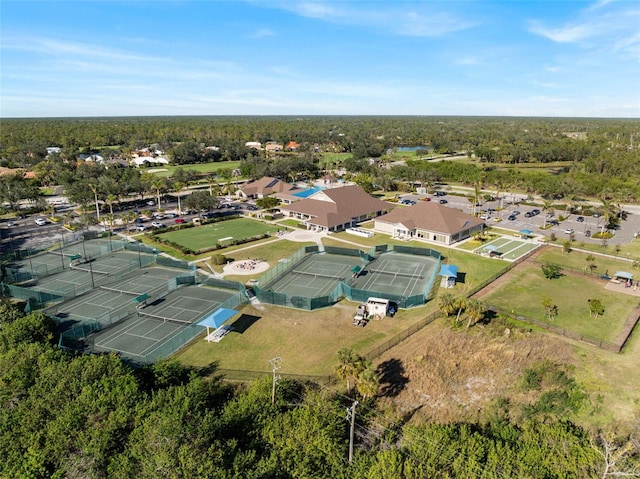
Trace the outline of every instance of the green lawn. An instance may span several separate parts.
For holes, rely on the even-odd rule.
[[[242,239],[278,231],[277,227],[269,224],[244,218],[240,218],[191,228],[181,229],[165,233],[159,235],[160,237],[194,250],[200,249],[215,245],[222,238],[232,237],[234,239]]]
[[[201,337],[178,354],[177,359],[187,365],[202,367],[214,364],[223,369],[258,371],[271,371],[269,360],[275,357],[282,357],[282,373],[309,375],[330,375],[337,359],[336,354],[342,348],[349,347],[361,354],[365,354],[427,315],[423,307],[399,312],[392,318],[386,318],[381,321],[371,321],[365,328],[353,327],[352,322],[357,304],[347,301],[342,301],[335,306],[310,312],[264,304],[258,309],[246,305],[242,310],[245,324],[253,323],[243,331],[229,333],[220,343],[208,343]]]
[[[194,170],[201,174],[214,173],[222,169],[232,169],[239,168],[240,164],[240,161],[225,161],[221,162],[196,164],[176,165],[161,165],[157,167],[153,166],[148,169],[153,170],[162,170],[160,171],[156,171],[152,174],[163,177],[167,177],[172,175],[176,168],[181,168],[185,170]],[[145,171],[145,169],[141,169],[141,173]]]
[[[556,247],[548,247],[538,256],[538,261],[543,262],[548,262],[567,266],[568,267],[584,271],[588,263],[586,259],[590,254],[574,250],[567,254],[564,253],[562,248]],[[612,274],[621,270],[633,273],[640,279],[640,270],[633,269],[633,262],[623,260],[597,254],[593,254],[595,266],[594,272],[600,275],[606,272]]]
[[[610,342],[614,341],[631,312],[638,305],[638,298],[625,294],[604,290],[605,283],[598,279],[568,274],[557,279],[549,280],[544,277],[540,267],[533,265],[515,269],[509,273],[509,281],[482,298],[487,303],[496,306],[500,311],[509,312],[529,318],[546,321],[545,310],[541,303],[543,297],[550,297],[558,307],[558,315],[553,321],[553,325]],[[592,298],[601,300],[605,308],[605,314],[597,320],[590,318],[588,300]]]

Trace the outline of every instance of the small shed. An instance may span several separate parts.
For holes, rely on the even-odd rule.
[[[238,311],[225,308],[219,308],[209,316],[196,324],[207,328],[207,334],[206,338],[208,342],[216,341],[217,338],[215,332],[212,336],[210,332],[210,328],[214,328],[219,331],[222,330],[227,333],[230,329],[220,327],[229,319],[238,313]]]
[[[458,266],[452,265],[442,265],[439,274],[442,278],[441,285],[446,288],[450,288],[454,287],[456,282],[458,271]]]

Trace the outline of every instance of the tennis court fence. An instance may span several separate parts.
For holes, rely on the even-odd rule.
[[[123,290],[121,291],[107,286],[100,289],[128,296],[120,305],[96,316],[88,317],[72,313],[61,315],[57,305],[44,312],[51,315],[58,325],[62,325],[67,322],[71,321],[75,321],[74,325],[65,329],[61,334],[60,345],[69,348],[73,349],[77,348],[77,341],[86,339],[89,334],[104,330],[117,324],[127,318],[136,314],[136,304],[133,299],[140,294]],[[175,278],[173,278],[166,283],[155,288],[147,291],[148,297],[147,301],[152,302],[165,297],[177,288]]]
[[[388,293],[384,291],[358,289],[349,285],[346,279],[337,276],[296,269],[300,264],[304,262],[309,254],[318,252],[317,246],[306,247],[299,250],[285,262],[280,263],[259,278],[253,288],[256,296],[260,301],[271,304],[302,309],[311,310],[330,306],[343,296],[353,301],[366,302],[369,297],[376,297],[386,299],[395,303],[401,308],[408,308],[425,304],[430,297],[441,260],[440,252],[427,248],[421,248],[398,245],[380,245],[374,247],[367,253],[356,249],[336,247],[325,247],[325,252],[338,255],[355,256],[362,258],[365,262],[365,266],[375,259],[375,255],[379,255],[386,252],[393,251],[400,253],[430,257],[436,260],[429,277],[424,291],[410,296],[402,296]],[[328,295],[320,297],[309,297],[272,291],[269,286],[286,273],[292,273],[337,280],[337,285]],[[416,277],[416,275],[397,272],[398,276],[407,277]],[[380,273],[395,274],[391,272],[376,271]],[[418,279],[426,279],[418,275]]]
[[[83,265],[72,269],[87,274],[87,280],[80,284],[68,284],[55,288],[40,287],[37,281],[50,275],[41,276],[26,274],[27,279],[22,280],[33,282],[28,285],[20,285],[7,282],[2,283],[3,290],[7,295],[15,298],[30,301],[31,308],[40,308],[71,299],[85,293],[96,287],[110,283],[125,276],[138,269],[155,263],[155,257],[146,255],[139,258],[129,260],[127,265],[114,272],[107,274],[98,270],[93,269],[93,282],[91,278],[91,268]]]

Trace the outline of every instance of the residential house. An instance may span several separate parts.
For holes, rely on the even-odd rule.
[[[299,143],[298,143],[294,141],[289,141],[285,147],[285,150],[290,151],[296,151],[298,150],[300,146]]]
[[[391,204],[372,197],[356,185],[349,185],[340,188],[321,190],[306,198],[286,206],[281,206],[280,210],[285,215],[300,220],[309,229],[320,231],[341,231],[359,223],[384,214],[393,208]]]
[[[251,149],[260,150],[262,149],[262,144],[259,142],[246,142],[244,146]]]
[[[376,219],[374,227],[375,231],[388,234],[393,238],[411,240],[413,239],[448,245],[458,242],[484,230],[484,222],[478,218],[454,208],[448,207],[432,202],[418,202],[417,204],[406,208],[397,208],[387,214]]]

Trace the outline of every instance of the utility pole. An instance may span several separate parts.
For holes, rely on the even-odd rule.
[[[353,447],[355,427],[355,416],[356,406],[359,404],[358,401],[354,401],[351,407],[347,408],[347,418],[346,416],[347,421],[350,421],[350,429],[349,450],[349,454],[348,459],[351,464],[353,457]]]
[[[276,384],[281,377],[275,373],[281,368],[280,362],[281,364],[281,357],[275,357],[269,361],[272,366],[273,375],[272,388],[272,404],[275,404],[275,400]]]

